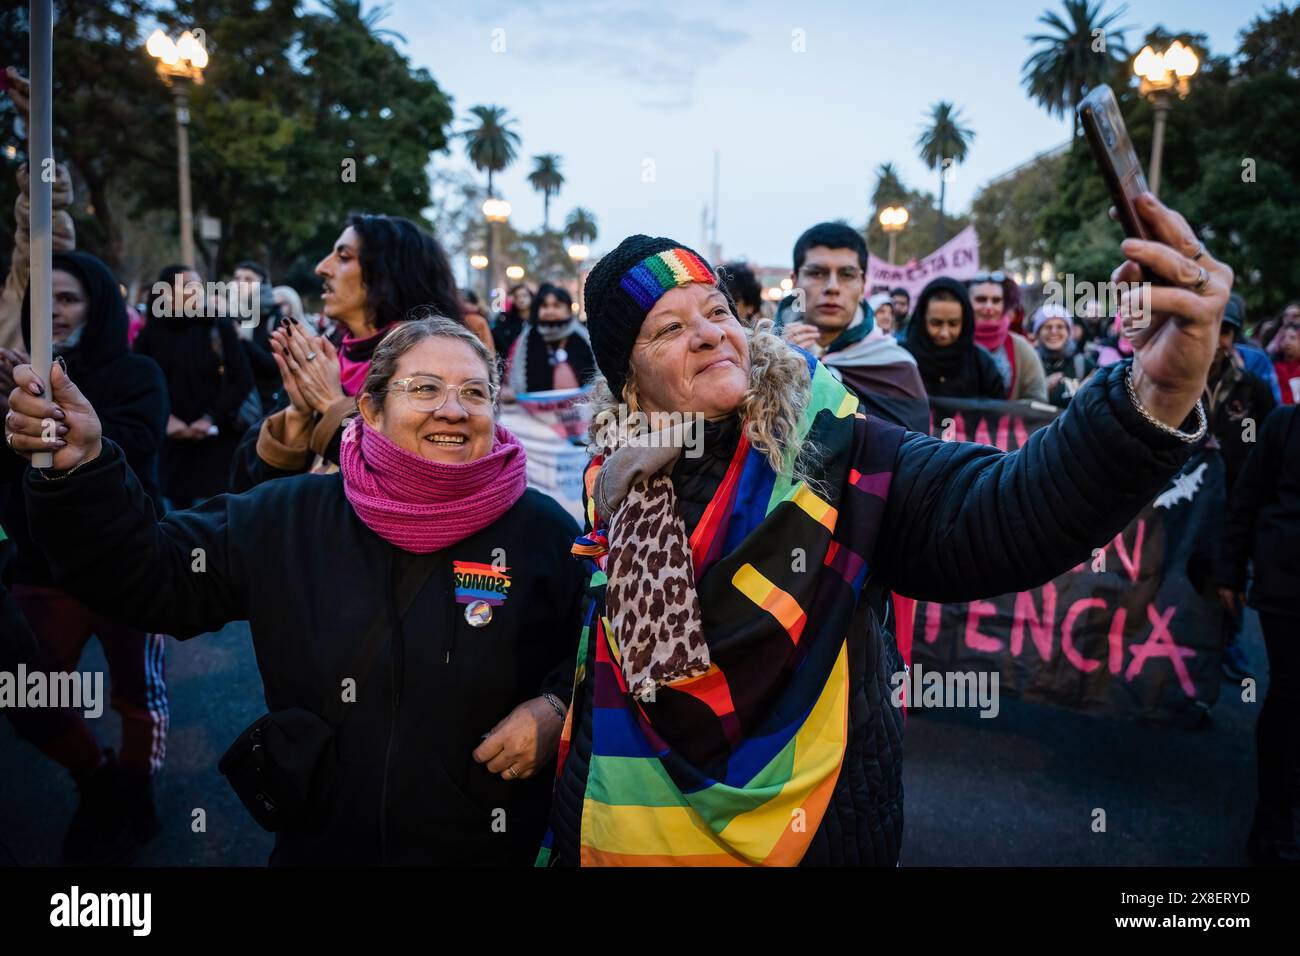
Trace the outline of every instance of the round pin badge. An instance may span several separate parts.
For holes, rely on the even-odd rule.
[[[466,605],[465,619],[473,627],[482,627],[489,623],[492,617],[492,606],[484,600],[476,600]]]

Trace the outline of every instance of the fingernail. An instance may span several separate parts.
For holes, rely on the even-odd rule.
[[[41,395],[44,390],[43,386],[39,381],[32,382],[27,386],[29,391],[35,395]]]
[[[60,409],[56,407],[51,413],[51,417],[59,421],[64,420],[66,416]]]

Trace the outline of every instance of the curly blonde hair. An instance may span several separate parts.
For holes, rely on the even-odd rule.
[[[809,400],[811,382],[806,359],[772,331],[772,319],[762,319],[745,332],[750,362],[749,388],[736,410],[743,422],[744,432],[752,447],[762,453],[775,473],[788,475],[795,484],[810,480],[817,449],[804,446],[798,432],[799,421]],[[596,424],[617,415],[620,402],[614,395],[603,375],[597,374],[590,400],[593,423],[589,447],[594,452],[606,451],[596,434]],[[630,414],[640,412],[635,370],[629,367],[621,399]]]

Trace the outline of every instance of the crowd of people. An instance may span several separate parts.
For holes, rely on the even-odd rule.
[[[183,640],[248,620],[269,711],[232,745],[221,766],[257,820],[278,834],[271,862],[510,864],[652,864],[896,864],[902,836],[901,713],[889,704],[888,677],[902,666],[889,624],[890,593],[955,602],[1033,587],[1073,566],[1120,530],[1196,450],[1217,450],[1228,476],[1225,543],[1216,566],[1230,649],[1248,601],[1260,611],[1274,681],[1260,726],[1260,798],[1250,849],[1261,862],[1296,861],[1297,688],[1295,587],[1300,455],[1300,304],[1248,334],[1243,300],[1181,216],[1147,196],[1139,208],[1156,240],[1124,242],[1120,276],[1161,275],[1143,324],[1131,308],[1089,317],[1050,302],[1026,314],[1020,287],[1005,271],[933,280],[918,292],[868,288],[864,236],[839,223],[814,224],[793,243],[790,294],[773,309],[743,262],[714,267],[677,240],[631,235],[595,263],[577,303],[562,281],[513,286],[496,316],[457,286],[444,248],[423,228],[393,215],[353,214],[318,265],[320,314],[256,260],[238,263],[218,293],[191,264],[166,265],[136,304],[103,261],[75,249],[65,170],[56,188],[52,323],[56,366],[32,368],[25,169],[0,324],[0,391],[8,447],[0,450],[4,518],[1,670],[23,661],[48,673],[73,671],[91,635],[103,645],[123,736],[114,752],[68,707],[7,712],[17,734],[70,772],[80,798],[62,850],[69,863],[129,860],[160,829],[151,784],[165,763],[169,714],[163,635]],[[587,390],[594,416],[620,409],[672,416],[702,439],[699,457],[628,432],[593,433],[583,527],[527,481],[523,445],[497,421],[501,404],[529,393]],[[930,397],[940,397],[1051,404],[1061,411],[1023,453],[931,437]],[[28,467],[35,451],[52,451],[52,469]],[[268,588],[292,568],[293,587]],[[790,565],[800,548],[812,573]]]

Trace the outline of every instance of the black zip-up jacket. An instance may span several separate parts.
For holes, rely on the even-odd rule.
[[[886,599],[889,591],[928,601],[960,602],[1032,588],[1073,567],[1118,533],[1188,459],[1190,445],[1143,420],[1128,398],[1123,378],[1129,362],[1098,371],[1057,421],[1033,434],[1023,448],[1013,454],[975,443],[947,442],[914,432],[905,434],[897,455],[881,532],[867,563],[873,570],[847,633],[850,674],[849,734],[844,763],[829,805],[802,865],[896,865],[903,837],[902,712],[891,704],[890,676],[903,670]],[[553,853],[558,864],[573,865],[579,857],[581,818],[592,744],[590,678],[577,689],[570,748],[552,807]],[[686,517],[703,496],[698,480],[709,473],[716,486],[722,473],[706,467],[674,471],[673,482],[687,491]],[[1190,432],[1197,423],[1194,412],[1182,425]],[[586,674],[594,673],[594,660],[587,661]]]
[[[391,596],[405,554],[366,528],[348,503],[340,475],[306,475],[266,483],[243,495],[224,495],[159,520],[116,446],[106,440],[101,457],[57,481],[29,474],[26,484],[32,529],[61,585],[91,606],[142,628],[185,638],[218,629],[231,620],[248,619],[269,711],[300,707],[320,714],[348,676],[357,679],[356,697],[336,738],[340,784],[322,799],[327,821],[322,832],[279,832],[272,864],[379,864],[494,865],[532,863],[545,828],[554,766],[540,768],[533,777],[509,783],[471,759],[480,739],[519,704],[548,691],[567,701],[572,681],[585,576],[569,552],[578,526],[551,498],[531,489],[495,523],[439,553],[437,566],[366,676],[348,674],[358,641]],[[455,594],[453,561],[505,565],[511,586],[485,626],[471,627]],[[244,728],[228,727],[231,741]]]

